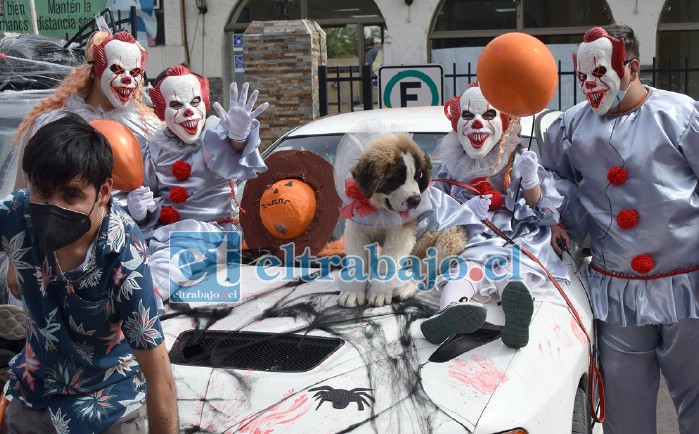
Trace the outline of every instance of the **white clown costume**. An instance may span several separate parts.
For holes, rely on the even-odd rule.
[[[534,254],[561,284],[568,284],[568,275],[565,267],[550,246],[550,225],[556,223],[557,215],[556,209],[563,200],[556,190],[552,177],[538,164],[535,152],[521,150],[519,120],[501,112],[490,105],[476,85],[472,85],[459,97],[454,97],[449,104],[450,118],[454,131],[445,136],[437,149],[438,157],[443,163],[434,176],[436,186],[476,213],[482,219],[487,219],[518,245]],[[471,237],[461,256],[470,270],[465,279],[437,281],[442,290],[440,305],[442,309],[434,316],[423,323],[423,333],[432,343],[438,343],[455,333],[467,333],[477,330],[485,320],[485,308],[481,305],[495,296],[502,301],[506,319],[502,340],[509,346],[518,347],[526,345],[531,314],[527,311],[508,312],[511,302],[533,308],[532,295],[538,299],[558,299],[558,292],[541,267],[525,255],[506,245],[505,240],[489,228]],[[524,191],[540,189],[539,199],[533,207],[528,204],[523,193],[519,192],[520,184]],[[445,326],[444,317],[457,317],[468,316],[468,320]],[[438,179],[452,180],[471,185],[477,192]],[[497,265],[495,269],[488,271],[488,263]],[[519,325],[508,327],[507,322]],[[493,262],[495,256],[503,259]],[[474,269],[484,271],[475,274]]]
[[[176,231],[197,233],[241,230],[236,220],[235,179],[251,179],[267,169],[258,150],[260,144],[258,115],[269,106],[265,103],[252,110],[259,92],[254,91],[248,101],[248,83],[243,85],[240,97],[235,82],[231,86],[231,105],[228,113],[217,103],[213,105],[220,117],[205,117],[209,107],[209,91],[208,80],[193,74],[185,67],[180,65],[169,69],[165,75],[150,92],[158,116],[166,122],[166,126],[157,132],[144,151],[144,187],[131,192],[127,198],[129,211],[140,224],[149,243],[150,262],[154,285],[161,299],[166,301],[178,287],[170,279],[171,264],[169,249],[171,245],[170,233]],[[181,239],[186,246],[204,252],[218,246],[203,236],[192,235],[191,239]],[[240,143],[240,148],[233,147],[235,142]]]

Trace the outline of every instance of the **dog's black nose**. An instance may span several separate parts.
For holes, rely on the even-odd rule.
[[[418,207],[421,201],[421,196],[419,195],[415,195],[410,197],[406,200],[406,203],[409,209],[414,209]]]

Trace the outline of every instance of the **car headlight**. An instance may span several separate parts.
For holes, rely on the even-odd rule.
[[[515,428],[515,429],[504,431],[502,431],[494,434],[528,434],[528,432],[526,429],[522,428]]]

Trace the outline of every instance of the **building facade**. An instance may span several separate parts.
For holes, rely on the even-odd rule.
[[[235,35],[242,34],[251,21],[307,18],[316,22],[325,30],[336,27],[379,28],[383,43],[383,64],[422,64],[430,62],[442,62],[450,56],[444,50],[456,49],[477,50],[494,37],[509,31],[523,31],[537,36],[549,46],[578,44],[585,30],[592,26],[616,22],[628,24],[634,28],[640,41],[641,64],[650,65],[655,57],[659,65],[684,63],[686,58],[691,66],[699,66],[699,2],[687,0],[572,0],[563,2],[550,0],[396,0],[168,0],[159,2],[163,13],[164,44],[149,48],[149,75],[154,76],[163,69],[178,62],[188,61],[192,69],[209,77],[220,77],[224,82],[235,80]],[[362,58],[364,38],[358,38],[358,58]],[[570,63],[569,53],[564,62]]]

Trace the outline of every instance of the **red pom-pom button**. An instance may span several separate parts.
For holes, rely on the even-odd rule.
[[[501,193],[495,190],[483,191],[483,195],[492,195],[490,204],[489,209],[490,211],[494,211],[498,210],[502,208],[504,204],[503,198]]]
[[[169,196],[173,204],[179,204],[184,202],[188,199],[188,194],[187,190],[179,186],[175,186],[177,187],[173,187],[169,194]]]
[[[626,181],[628,176],[627,172],[624,168],[619,166],[615,166],[610,169],[607,175],[608,182],[613,185],[623,185]]]
[[[166,206],[161,209],[159,220],[162,224],[166,225],[174,223],[179,220],[179,214],[176,210],[168,206]]]
[[[179,180],[184,180],[188,178],[191,174],[192,168],[190,164],[185,162],[181,160],[177,160],[173,165],[172,170],[173,175]]]
[[[471,186],[472,186],[476,189],[483,194],[485,192],[493,189],[491,184],[487,179],[486,177],[477,177],[479,178],[474,178],[471,182]]]
[[[654,263],[651,257],[647,255],[639,255],[634,257],[631,262],[631,266],[633,270],[640,274],[646,274],[650,272],[654,266]]]
[[[630,229],[634,227],[638,224],[638,211],[631,209],[629,210],[623,210],[618,213],[616,217],[617,223],[622,229]]]

